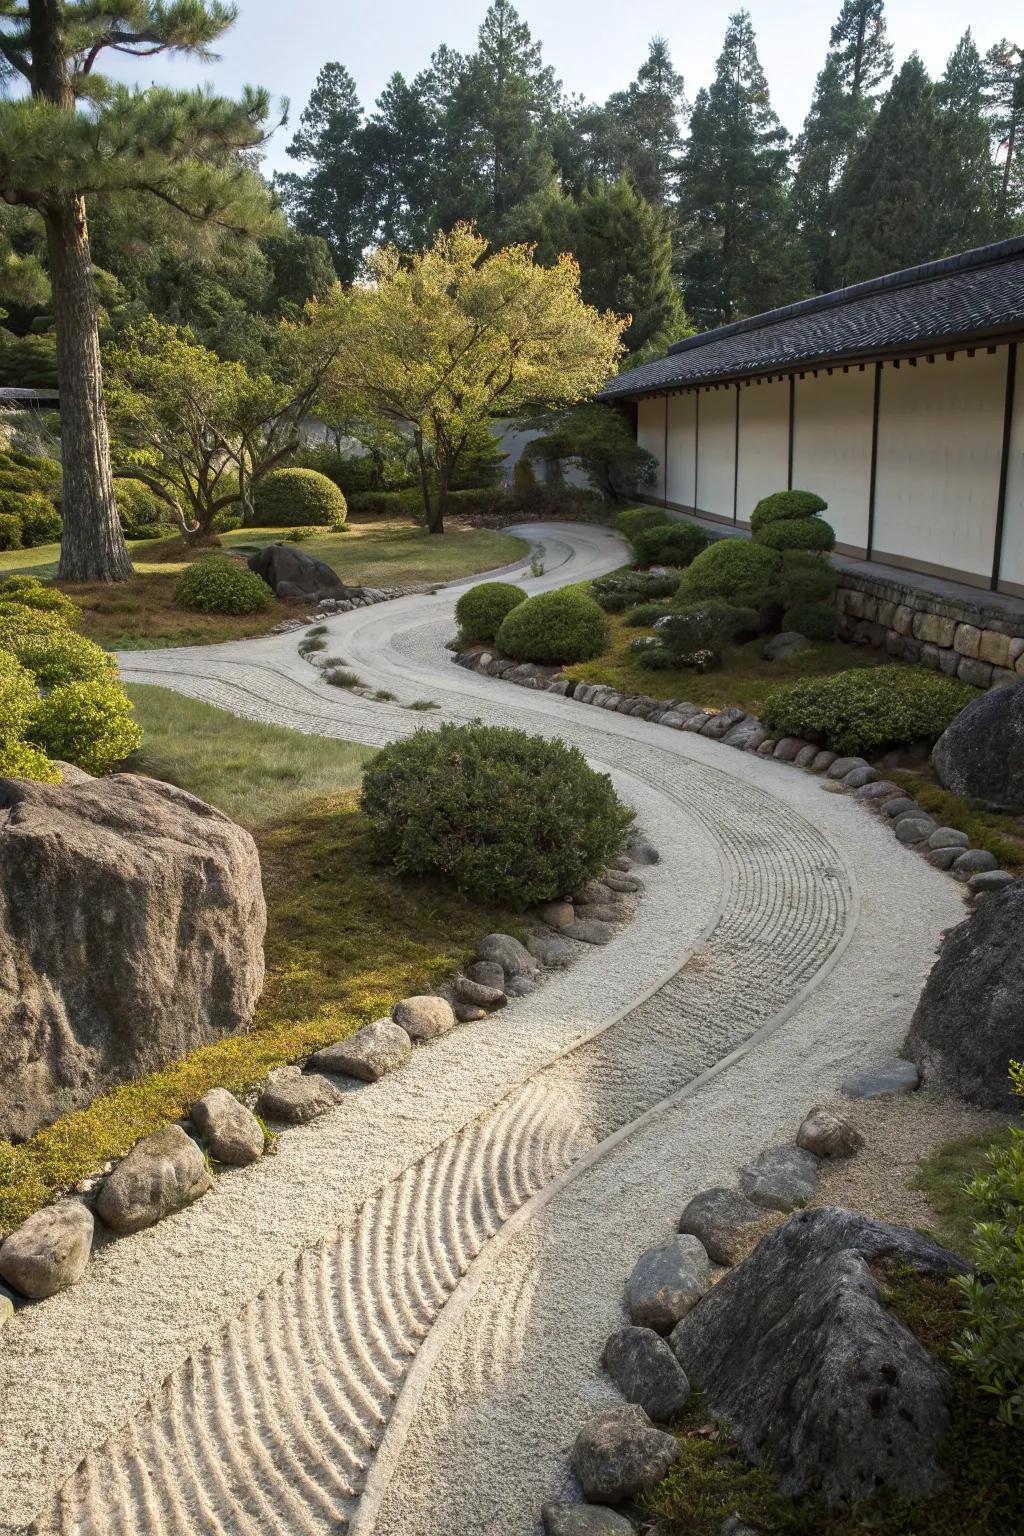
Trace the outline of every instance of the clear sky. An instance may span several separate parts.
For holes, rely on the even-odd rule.
[[[264,85],[277,97],[290,97],[292,122],[302,110],[321,64],[332,59],[345,64],[357,82],[364,107],[370,105],[393,70],[413,76],[440,42],[469,52],[487,0],[342,0],[238,0],[241,17],[224,39],[217,63],[151,60],[106,63],[111,72],[140,83],[210,84],[226,95],[245,83]],[[676,68],[683,72],[689,97],[710,80],[729,14],[739,6],[734,0],[684,4],[674,0],[517,0],[517,6],[567,89],[599,101],[628,83],[645,56],[648,39],[659,33],[668,38]],[[799,130],[841,0],[750,0],[749,5],[776,112],[791,133]],[[1020,41],[1024,17],[1018,0],[888,0],[886,16],[898,64],[916,48],[932,75],[938,74],[962,32],[970,25],[981,52],[1003,36]],[[287,167],[287,127],[272,139],[266,161],[270,169]]]

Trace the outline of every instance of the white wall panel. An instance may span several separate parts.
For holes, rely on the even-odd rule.
[[[1024,347],[1018,347],[1013,414],[1010,440],[1000,575],[1000,584],[1008,583],[1024,589]]]
[[[862,371],[810,374],[795,380],[794,419],[793,487],[818,493],[829,505],[825,518],[834,527],[838,543],[863,553],[867,544],[874,381],[874,368],[871,364]]]
[[[702,391],[699,400],[698,459],[698,510],[732,521],[734,508],[736,394],[734,386]]]
[[[874,551],[880,561],[888,554],[919,564],[983,577],[991,573],[1002,440],[1007,350],[1001,346],[993,355],[981,350],[972,358],[960,352],[950,361],[942,355],[931,364],[922,359],[916,367],[885,365],[882,373],[877,458]]]
[[[665,494],[665,468],[664,463],[666,408],[667,402],[665,397],[651,397],[638,400],[637,444],[654,455],[658,461],[659,469],[655,483],[643,488],[646,495],[662,499]]]
[[[748,523],[754,506],[762,497],[787,487],[789,440],[789,388],[788,379],[742,385],[739,392],[739,444],[737,490],[737,517],[741,524]]]
[[[672,503],[688,507],[694,506],[696,431],[696,393],[692,392],[669,396],[668,404],[667,498]]]

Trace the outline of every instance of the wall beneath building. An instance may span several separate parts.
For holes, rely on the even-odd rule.
[[[777,380],[747,383],[741,386],[739,393],[739,441],[737,465],[737,521],[746,527],[755,504],[764,496],[787,487],[789,449],[789,380]]]
[[[697,485],[697,510],[719,520],[733,521],[734,513],[736,431],[736,392],[733,386],[701,390],[698,405]]]
[[[648,489],[647,496],[660,500],[665,497],[665,434],[667,399],[663,396],[656,396],[638,401],[637,436],[638,445],[654,455],[658,462],[659,467],[657,479]]]
[[[827,518],[836,531],[837,542],[845,552],[863,557],[867,547],[873,413],[874,367],[869,364],[862,373],[857,367],[846,373],[839,369],[809,374],[794,381],[793,486],[821,494],[829,503]]]

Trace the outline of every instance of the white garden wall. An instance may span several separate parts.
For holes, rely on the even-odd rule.
[[[845,374],[841,369],[798,377],[794,384],[793,457],[793,487],[815,491],[829,502],[827,518],[836,531],[837,543],[847,552],[861,557],[867,550],[874,383],[875,367],[869,364],[862,373],[857,367]]]
[[[701,390],[699,399],[697,490],[697,510],[720,520],[733,521],[734,511],[736,426],[736,389],[731,386]]]
[[[670,504],[688,508],[695,507],[696,481],[696,433],[697,395],[693,391],[670,396],[668,402],[668,424],[667,497]]]
[[[641,399],[638,403],[637,434],[638,445],[657,457],[659,468],[658,475],[655,483],[647,488],[647,494],[654,499],[663,499],[665,495],[665,432],[667,401],[665,396]]]
[[[789,380],[777,380],[745,383],[739,390],[740,425],[737,471],[737,521],[746,526],[755,505],[764,496],[787,487],[789,447]]]

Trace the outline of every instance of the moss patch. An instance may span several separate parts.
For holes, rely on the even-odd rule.
[[[983,1216],[982,1210],[965,1192],[965,1186],[977,1173],[987,1171],[987,1154],[993,1147],[1002,1148],[1010,1144],[1010,1132],[1009,1127],[1001,1131],[984,1131],[972,1136],[944,1143],[922,1159],[913,1186],[923,1192],[936,1216],[936,1238],[959,1253],[965,1253],[973,1224]]]
[[[1008,870],[1024,870],[1024,817],[1016,817],[971,807],[966,801],[919,774],[901,770],[887,773],[887,777],[899,785],[941,824],[964,832],[969,836],[972,846],[989,850]]]

